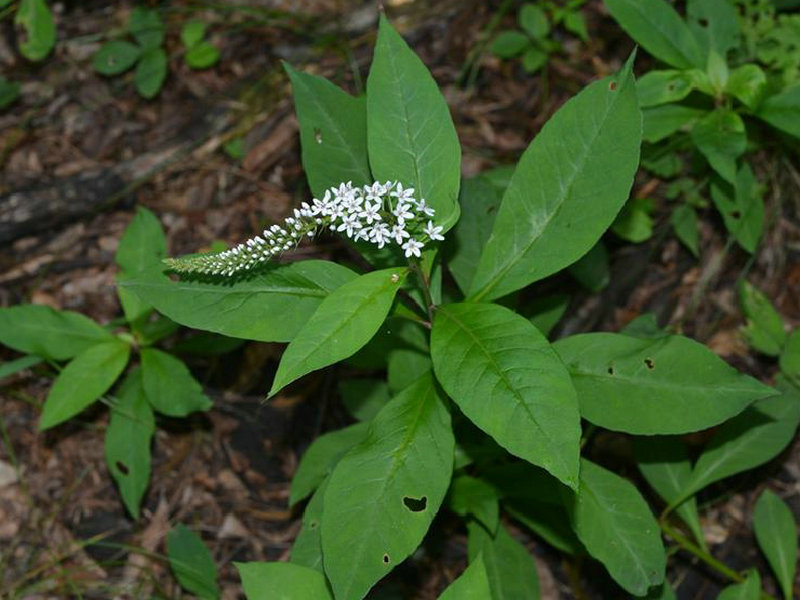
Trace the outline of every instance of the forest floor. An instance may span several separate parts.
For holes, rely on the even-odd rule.
[[[5,74],[24,83],[20,100],[0,115],[0,197],[15,193],[23,199],[59,196],[77,178],[98,201],[78,198],[75,214],[50,214],[24,226],[27,233],[0,243],[0,307],[29,301],[77,311],[105,324],[121,314],[114,287],[116,244],[139,204],[152,210],[164,224],[171,254],[203,251],[216,240],[238,242],[282,217],[307,196],[290,87],[280,60],[327,77],[351,92],[362,91],[374,41],[378,3],[349,0],[251,0],[260,10],[249,14],[232,3],[214,11],[194,2],[172,2],[166,15],[170,69],[163,91],[151,102],[138,97],[128,75],[106,79],[93,71],[90,61],[109,29],[123,26],[131,6],[109,2],[55,3],[59,40],[54,54],[40,64],[28,64],[15,52],[13,26],[0,21],[0,63]],[[164,556],[164,533],[182,521],[202,534],[219,566],[223,597],[232,600],[242,593],[232,561],[285,560],[299,529],[301,511],[288,509],[289,481],[305,448],[317,435],[346,422],[327,375],[311,376],[294,393],[263,402],[283,346],[250,342],[221,357],[184,357],[215,402],[211,412],[186,420],[160,419],[154,443],[152,481],[138,523],[127,517],[104,461],[102,433],[109,416],[102,406],[42,435],[36,423],[52,379],[45,370],[28,371],[0,383],[0,598],[36,583],[39,590],[26,598],[181,597]],[[640,172],[633,194],[655,201],[655,235],[637,246],[610,236],[611,284],[595,295],[575,286],[569,315],[556,332],[616,331],[641,313],[654,312],[659,320],[703,342],[737,368],[770,383],[777,365],[749,350],[738,332],[743,322],[735,285],[743,276],[763,290],[794,327],[800,325],[800,211],[797,201],[800,183],[766,151],[755,157],[762,181],[766,181],[767,232],[754,258],[731,243],[715,210],[701,212],[700,259],[696,259],[671,235],[664,182]],[[500,3],[477,0],[384,1],[386,12],[430,69],[448,100],[463,148],[465,177],[515,160],[554,110],[591,80],[618,70],[633,46],[595,0],[586,4],[590,42],[567,38],[541,74],[528,75],[516,61],[502,61],[479,49]],[[714,555],[736,568],[759,562],[749,523],[753,502],[764,485],[795,490],[800,480],[800,444],[766,466],[704,492],[703,524]],[[445,522],[453,534],[433,555],[416,555],[380,585],[384,597],[433,598],[465,567],[466,533]],[[595,566],[564,562],[545,545],[513,527],[538,558],[544,598],[611,597],[593,585]],[[187,14],[207,22],[223,57],[215,68],[193,72],[182,58],[177,34]],[[667,574],[681,598],[713,598],[720,587],[703,567],[685,555]],[[304,256],[332,257],[342,250],[332,240],[300,249]],[[238,135],[244,139],[243,156],[234,160],[221,149]],[[623,436],[605,447],[628,453]],[[0,347],[0,361],[18,356]],[[636,70],[648,67],[642,54]]]

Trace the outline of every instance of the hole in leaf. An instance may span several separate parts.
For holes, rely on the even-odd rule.
[[[609,366],[608,369],[608,374],[610,375],[614,375],[615,372],[613,366]]]
[[[311,522],[310,520],[308,527],[313,530],[314,529],[318,526],[318,521],[316,520],[312,520]]]
[[[390,559],[389,555],[385,553],[382,558],[384,564],[389,564],[390,560]]]
[[[649,358],[644,358],[644,362],[647,368],[651,370],[654,369],[654,363],[653,359]]]
[[[619,84],[615,81],[612,81],[609,85],[609,89],[610,91],[614,91],[617,89],[618,85]]]
[[[667,91],[670,92],[674,92],[675,90],[675,85],[674,83],[670,83],[667,87]]]
[[[412,512],[420,512],[426,510],[427,500],[426,496],[424,496],[419,499],[408,497],[404,497],[403,500],[404,505]]]
[[[740,219],[741,217],[741,212],[737,210],[730,212],[730,216],[735,219]]]
[[[116,461],[116,466],[120,472],[124,475],[128,475],[130,471],[129,470],[129,469],[125,464],[120,461]]]
[[[703,27],[707,27],[709,26],[709,22],[708,19],[704,18],[700,18],[699,20],[698,18],[698,24]]]

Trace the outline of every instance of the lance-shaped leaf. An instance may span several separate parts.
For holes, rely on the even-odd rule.
[[[637,437],[634,442],[636,461],[640,471],[649,484],[667,504],[679,499],[692,477],[692,466],[685,446],[678,437]],[[696,499],[691,497],[677,506],[675,511],[689,528],[701,547],[706,548],[706,543],[700,523]]]
[[[77,356],[64,368],[56,379],[45,402],[39,424],[39,429],[44,430],[59,424],[78,414],[110,389],[127,364],[130,353],[130,346],[121,340],[113,339],[111,341],[98,344],[89,348]]]
[[[143,387],[149,402],[154,409],[162,414],[177,417],[185,417],[193,412],[208,410],[212,404],[211,400],[206,396],[200,383],[196,380],[183,362],[169,354],[154,348],[143,348],[141,352]]]
[[[800,392],[784,379],[779,378],[777,386],[781,394],[758,401],[737,416],[723,424],[718,430],[696,462],[690,478],[682,486],[681,493],[670,501],[673,506],[711,484],[722,479],[754,468],[769,461],[780,453],[792,440],[800,422]]]
[[[354,425],[325,434],[317,438],[308,448],[302,458],[292,481],[289,502],[290,507],[308,496],[317,488],[328,475],[342,456],[365,437],[368,423],[359,423]]]
[[[330,365],[351,356],[370,341],[382,324],[392,305],[396,293],[401,286],[407,272],[406,268],[399,267],[370,272],[342,285],[324,299],[287,348],[280,362],[269,396],[276,394],[279,390],[305,374]]]
[[[746,580],[742,583],[731,585],[723,589],[717,597],[717,600],[759,600],[761,597],[761,580],[757,570],[753,569],[749,573]]]
[[[469,522],[468,527],[468,555],[471,561],[475,561],[480,555],[483,559],[489,582],[492,600],[540,600],[540,587],[535,563],[533,557],[523,545],[511,536],[505,526],[500,526],[493,536],[477,522]]]
[[[322,198],[326,189],[338,185],[344,181],[351,181],[356,186],[372,183],[367,152],[366,105],[365,98],[351,96],[324,78],[294,70],[287,62],[283,64],[291,80],[296,111],[299,123],[303,165],[312,192],[317,198]]]
[[[307,505],[302,518],[301,528],[292,547],[290,560],[292,563],[308,567],[324,573],[321,528],[323,511],[324,495],[327,488],[327,478],[317,488]]]
[[[114,336],[90,319],[81,314],[69,311],[60,311],[47,306],[31,304],[0,308],[0,343],[21,352],[33,354],[55,360],[65,360],[73,357],[95,345],[114,340]]]
[[[749,166],[745,164],[737,171],[735,185],[730,185],[717,178],[712,179],[711,192],[712,200],[722,216],[726,227],[741,246],[750,253],[754,253],[762,234],[764,221],[764,205],[761,191],[757,181]]]
[[[673,7],[663,0],[605,0],[606,6],[611,14],[629,35],[657,59],[680,69],[690,69],[694,67],[705,68],[705,57],[687,25]]]
[[[627,200],[639,161],[642,119],[637,100],[631,57],[620,74],[593,83],[565,104],[546,124],[521,157],[506,191],[490,236],[471,284],[470,297],[474,300],[488,300],[500,297],[554,273],[574,262],[591,249],[610,225]]]
[[[290,563],[280,562],[252,562],[248,563],[234,563],[238,570],[247,600],[273,600],[280,599],[303,600],[333,600],[333,596],[328,587],[324,575],[310,568]]]
[[[220,592],[217,580],[218,574],[212,555],[199,536],[183,524],[179,524],[167,535],[167,549],[171,568],[182,587],[204,600],[219,600]]]
[[[787,336],[783,320],[770,301],[762,292],[745,280],[741,281],[739,288],[740,303],[748,322],[742,331],[750,346],[763,353],[773,356],[779,356]]]
[[[112,407],[109,425],[105,435],[105,455],[107,466],[118,487],[126,508],[136,520],[139,515],[139,507],[149,482],[151,467],[151,454],[150,447],[155,428],[153,412],[143,392],[140,369],[135,369],[130,372],[121,386],[118,395],[118,402]]]
[[[800,139],[800,84],[796,84],[763,101],[756,112],[756,116],[778,129]]]
[[[325,570],[338,600],[361,599],[374,584],[411,554],[421,542],[440,506],[448,489],[453,467],[455,445],[448,411],[432,377],[429,373],[395,397],[371,422],[366,439],[342,458],[333,471],[325,493],[322,526],[322,538]]]
[[[756,504],[753,516],[754,530],[759,546],[766,557],[779,582],[784,598],[788,600],[794,597],[792,592],[798,559],[798,527],[790,508],[779,496],[769,490],[765,490]]]
[[[439,307],[435,317],[431,337],[431,352],[436,376],[446,391],[468,418],[510,452],[544,468],[567,485],[576,488],[579,456],[580,420],[575,393],[568,372],[546,339],[528,320],[501,306],[490,304],[464,303]]]
[[[577,392],[582,416],[594,424],[613,430],[645,435],[686,433],[714,426],[738,414],[754,401],[775,395],[776,391],[752,378],[736,371],[705,346],[688,338],[677,335],[646,339],[611,333],[590,333],[567,337],[555,343],[554,347],[568,368]]]
[[[458,219],[459,207],[457,202],[460,182],[461,149],[447,104],[430,72],[381,14],[378,37],[373,60],[367,82],[367,133],[370,164],[376,180],[397,180],[416,189],[416,197],[425,199],[436,211],[435,221],[447,231]]]
[[[486,569],[482,555],[478,555],[468,566],[462,574],[447,587],[443,593],[439,596],[439,600],[490,600],[492,596]]]
[[[587,460],[581,460],[579,491],[568,504],[570,519],[575,532],[589,553],[603,564],[616,582],[633,595],[644,596],[651,586],[659,585],[665,580],[666,556],[660,533],[660,529],[647,504],[635,487],[628,481]]]
[[[782,372],[794,385],[796,389],[800,389],[800,327],[792,331],[787,337],[784,348],[779,358],[779,364]]]
[[[331,262],[310,260],[272,267],[268,270],[230,281],[220,279],[213,282],[188,279],[175,282],[166,277],[161,266],[155,268],[119,284],[140,296],[169,318],[185,326],[235,337],[260,341],[287,342],[293,338],[326,297],[334,290],[357,276],[350,270]]]

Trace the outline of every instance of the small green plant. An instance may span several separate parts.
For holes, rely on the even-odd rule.
[[[762,48],[762,42],[772,47],[765,38],[753,40],[752,29],[744,28],[733,2],[726,0],[688,0],[685,20],[666,0],[606,0],[607,9],[631,37],[657,59],[672,68],[648,72],[637,81],[637,89],[644,120],[644,166],[661,176],[675,176],[685,170],[681,153],[697,152],[711,170],[692,176],[702,184],[702,196],[710,196],[730,233],[742,248],[751,253],[755,252],[765,226],[762,188],[747,160],[747,153],[763,136],[754,135],[765,123],[774,128],[773,138],[783,134],[800,138],[800,87],[769,68],[784,68],[768,60],[763,68],[755,61],[764,59],[763,52],[749,47]],[[696,255],[696,203],[690,200],[672,220],[678,236]]]
[[[651,316],[640,317],[620,333],[581,333],[550,342],[545,335],[566,311],[565,296],[543,296],[537,284],[591,255],[627,201],[639,161],[642,121],[631,58],[619,73],[590,84],[552,116],[512,169],[493,171],[461,182],[459,143],[448,107],[429,71],[383,17],[364,97],[354,98],[323,78],[288,68],[299,123],[303,163],[314,200],[301,203],[289,218],[228,251],[170,259],[120,284],[182,325],[252,340],[288,343],[268,395],[275,395],[315,371],[343,362],[339,392],[353,424],[318,437],[305,452],[291,485],[290,505],[308,501],[289,563],[237,563],[247,598],[358,599],[418,549],[441,510],[463,518],[468,538],[468,566],[440,598],[540,598],[535,560],[506,527],[510,519],[578,564],[588,556],[602,564],[624,596],[674,598],[665,576],[668,557],[678,550],[688,551],[737,584],[745,578],[709,554],[700,523],[696,495],[710,484],[773,459],[790,441],[800,420],[799,391],[782,380],[775,389],[736,371],[702,344],[659,328]],[[279,261],[304,239],[338,234],[348,253],[360,253],[359,269],[323,260]],[[609,437],[635,448],[621,468],[637,467],[658,496],[659,519],[643,493],[603,451]],[[693,464],[681,435],[713,427],[718,429]]]
[[[20,0],[16,8],[14,23],[19,28],[18,45],[20,53],[27,59],[31,61],[41,61],[49,55],[55,45],[57,33],[52,13],[45,0]],[[14,0],[0,0],[0,9],[11,7]]]
[[[563,6],[551,1],[523,4],[518,13],[518,29],[501,32],[493,41],[489,50],[498,57],[506,59],[520,57],[524,69],[530,73],[534,73],[544,67],[550,54],[560,49],[560,43],[550,38],[552,28],[560,25],[587,43],[588,37],[585,20],[579,9],[587,0],[570,0]]]
[[[39,430],[48,430],[74,417],[99,400],[109,405],[111,416],[105,436],[105,453],[108,469],[119,487],[123,502],[131,515],[136,518],[150,478],[151,440],[155,430],[154,412],[171,417],[184,417],[194,412],[206,410],[212,405],[201,386],[180,360],[154,345],[177,329],[176,323],[162,317],[152,320],[153,308],[123,287],[117,287],[127,327],[115,333],[78,313],[58,310],[39,305],[22,305],[0,309],[0,343],[28,355],[1,366],[0,373],[3,377],[46,360],[58,373],[42,409]],[[166,243],[157,217],[141,207],[119,243],[115,261],[120,267],[117,282],[129,280],[161,260],[166,255]],[[139,365],[128,368],[133,351],[139,354]]]
[[[204,39],[206,34],[206,27],[205,23],[198,21],[193,21],[185,24],[181,31],[181,39],[186,51],[185,56],[186,63],[193,69],[205,69],[210,67],[218,62],[220,55],[218,48],[208,41]]]

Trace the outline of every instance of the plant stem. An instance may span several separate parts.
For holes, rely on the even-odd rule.
[[[678,546],[696,557],[710,567],[734,582],[740,583],[746,580],[743,576],[712,556],[710,553],[705,551],[664,521],[659,522],[662,532],[674,540]],[[772,596],[762,592],[760,598],[763,600],[777,600]]]
[[[431,325],[433,321],[433,312],[435,305],[430,290],[430,284],[421,267],[419,261],[413,260],[411,263],[411,268],[416,272],[421,285],[425,307]]]

